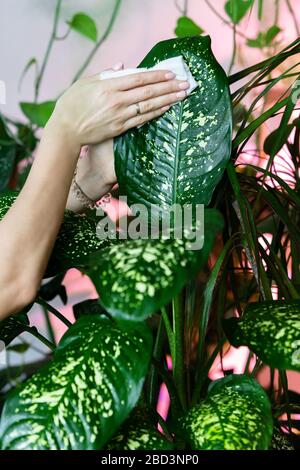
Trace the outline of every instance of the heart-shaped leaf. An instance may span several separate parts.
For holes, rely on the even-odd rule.
[[[177,25],[175,31],[176,36],[179,37],[190,37],[202,34],[204,31],[201,27],[196,24],[192,19],[186,16],[181,16],[177,21]]]
[[[273,368],[300,371],[300,300],[288,301],[277,301],[273,301],[257,302],[248,304],[241,318],[229,318],[223,322],[225,332],[231,344],[236,347],[243,345],[247,346],[265,363]]]
[[[219,212],[213,209],[207,209],[205,213],[204,228],[204,244],[202,249],[197,251],[189,250],[189,241],[185,238],[180,239],[172,238],[151,239],[147,240],[143,239],[125,241],[119,245],[106,248],[91,256],[86,271],[93,281],[100,296],[101,303],[108,312],[115,317],[129,319],[138,321],[147,317],[169,302],[196,273],[205,263],[213,246],[217,233],[221,231],[223,226],[223,220]]]
[[[191,408],[187,415],[180,420],[180,432],[192,449],[199,450],[268,450],[271,441],[273,430],[273,425],[270,402],[265,392],[257,382],[245,375],[231,375],[212,383],[207,398],[198,405]]]
[[[89,299],[74,305],[73,306],[73,311],[75,319],[77,319],[83,316],[90,315],[107,315],[107,313],[104,309],[99,303],[98,300],[95,300]]]
[[[154,426],[149,417],[149,410],[146,414],[146,410],[142,409],[136,408],[132,413],[128,420],[121,427],[117,434],[109,443],[107,447],[108,450],[164,450],[169,450],[173,449],[173,444],[167,441],[164,437]]]
[[[213,56],[208,35],[190,38],[174,39],[159,43],[152,49],[139,66],[150,68],[160,61],[169,58],[182,55],[199,85],[188,98],[176,104],[160,118],[152,121],[139,128],[134,128],[114,140],[115,166],[121,194],[127,195],[129,205],[140,202],[148,207],[152,204],[164,209],[169,208],[174,204],[209,204],[214,190],[220,179],[230,156],[232,127],[231,102],[226,75]]]
[[[95,42],[97,41],[98,32],[97,31],[97,27],[95,21],[88,15],[84,13],[76,13],[71,20],[67,22],[68,24],[71,28],[87,38]]]
[[[149,329],[142,323],[137,324],[122,322],[117,324],[102,316],[91,315],[80,318],[63,337],[55,353],[54,358],[35,375],[13,392],[6,401],[2,414],[0,429],[1,448],[9,450],[81,450],[101,449],[118,429],[135,405],[139,397],[144,378],[147,372],[152,350],[152,339]]]
[[[225,10],[228,15],[231,19],[234,24],[238,24],[248,11],[253,5],[254,4],[254,0],[228,0],[225,5]]]
[[[55,101],[49,101],[41,103],[34,103],[24,102],[20,103],[20,107],[24,114],[30,121],[32,123],[40,127],[45,127],[53,112],[55,107],[56,103]]]

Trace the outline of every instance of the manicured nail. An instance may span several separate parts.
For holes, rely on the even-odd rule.
[[[177,93],[177,97],[179,98],[183,98],[186,97],[186,92],[185,91],[181,91]]]
[[[178,86],[179,88],[184,90],[188,89],[190,85],[189,86],[189,82],[185,81],[183,82],[181,82]]]
[[[166,72],[165,78],[167,79],[171,79],[175,78],[176,75],[172,72],[168,72],[167,74]]]
[[[165,112],[169,110],[170,108],[169,104],[168,106],[162,107],[161,110],[163,112]]]
[[[121,62],[116,63],[113,67],[113,70],[117,71],[121,69],[123,67],[123,63]]]

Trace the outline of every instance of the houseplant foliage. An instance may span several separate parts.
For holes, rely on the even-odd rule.
[[[30,320],[30,307],[0,324],[0,338],[8,348],[20,346],[15,342],[22,332],[28,332],[43,342],[50,350],[42,362],[0,373],[2,417],[0,427],[0,437],[2,449],[214,449],[286,449],[288,440],[297,445],[294,429],[299,427],[299,395],[288,388],[287,370],[299,370],[300,326],[299,322],[300,252],[299,138],[300,128],[297,116],[297,67],[285,64],[300,52],[299,39],[280,51],[275,48],[280,27],[263,32],[256,38],[244,38],[248,47],[264,47],[266,56],[262,62],[226,77],[211,52],[209,38],[203,35],[203,25],[198,25],[188,16],[188,4],[185,0],[175,30],[179,39],[158,43],[140,64],[148,67],[169,56],[182,54],[199,82],[199,88],[185,101],[176,105],[161,118],[139,129],[132,130],[115,140],[116,168],[122,193],[126,194],[129,202],[160,203],[164,208],[173,203],[205,203],[204,246],[196,251],[188,250],[189,239],[127,240],[99,240],[96,235],[96,218],[90,214],[82,218],[67,211],[45,276],[55,276],[41,288],[36,302],[44,307],[46,316],[55,315],[69,327],[57,347],[52,336],[43,337]],[[10,189],[21,189],[28,170],[18,172],[16,164],[30,157],[38,142],[36,127],[45,125],[55,102],[38,103],[38,97],[45,67],[41,66],[35,82],[35,102],[20,105],[29,122],[12,124],[2,115],[0,123],[0,185],[0,219],[17,197]],[[74,305],[74,325],[48,303],[57,295],[67,301],[62,281],[65,273],[72,266],[91,277],[100,297]],[[67,21],[68,27],[91,42],[93,48],[90,56],[73,78],[78,78],[111,29],[122,2],[117,0],[107,30],[101,39],[92,19],[80,12]],[[249,357],[243,374],[237,375],[223,368],[224,378],[211,383],[210,373],[214,360],[222,360],[231,344],[249,346]],[[236,36],[245,15],[256,14],[260,20],[265,7],[263,1],[225,1],[222,14]],[[239,162],[249,141],[255,146],[257,158],[264,147],[266,166]],[[166,421],[155,411],[161,384],[166,384],[170,398],[170,409]],[[282,178],[276,170],[275,159],[284,146],[289,178]],[[270,374],[270,386],[264,391],[256,379],[263,368]],[[56,38],[61,4],[58,0],[55,13],[54,33],[50,40],[50,52]],[[282,82],[285,95],[269,103],[268,99]],[[262,131],[271,120],[277,123],[264,139]],[[36,66],[38,62],[33,58],[25,69]],[[232,108],[234,119],[233,139],[231,116]],[[234,47],[231,69],[236,60]],[[230,97],[227,82],[232,86]],[[263,100],[263,109],[257,106]]]

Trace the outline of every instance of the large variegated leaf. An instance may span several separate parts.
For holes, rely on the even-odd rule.
[[[265,392],[257,382],[247,376],[241,375],[232,375],[214,382],[209,390],[207,398],[198,405],[193,407],[180,422],[180,432],[192,449],[199,450],[268,450],[271,441],[273,430],[273,425],[270,402]]]
[[[59,449],[63,450],[92,449],[101,449],[118,429],[137,402],[150,360],[152,338],[149,330],[143,323],[121,322],[117,324],[102,316],[91,315],[80,318],[63,337],[53,359],[36,374],[12,393],[7,400],[3,410],[0,427],[1,448],[9,450],[36,450]]]
[[[158,44],[149,53],[139,66],[150,67],[165,59],[182,55],[200,86],[185,100],[175,105],[161,117],[141,127],[130,130],[115,140],[115,165],[121,194],[127,195],[129,204],[138,203],[159,205],[161,209],[169,207],[176,203],[183,204],[209,203],[216,186],[230,157],[232,128],[231,103],[226,75],[214,57],[210,45],[210,38],[206,36],[166,40]]]
[[[145,318],[156,311],[171,300],[205,263],[213,246],[217,233],[221,231],[224,222],[219,212],[213,209],[206,209],[204,220],[204,245],[200,251],[188,250],[189,242],[186,238],[179,239],[175,238],[152,240],[141,239],[126,241],[119,245],[106,248],[91,256],[87,272],[93,281],[100,296],[101,302],[105,309],[115,317],[136,320],[140,320]]]
[[[231,318],[224,321],[224,327],[226,335],[233,346],[237,347],[243,345],[247,346],[264,362],[273,368],[300,371],[300,300],[292,301],[270,301],[251,303],[247,306],[241,319]]]
[[[64,217],[45,275],[45,277],[50,277],[62,273],[68,269],[74,267],[80,267],[83,259],[88,255],[99,250],[104,247],[114,243],[114,240],[108,239],[98,239],[96,232],[96,221],[85,216],[79,215],[70,211],[66,211]],[[16,193],[6,193],[0,196],[0,221],[12,205],[18,194]]]
[[[96,232],[96,223],[91,219],[85,216],[79,215],[66,210],[61,227],[56,240],[55,244],[48,266],[46,273],[47,276],[51,276],[73,267],[80,267],[82,261],[87,255],[95,252],[106,246],[112,244],[114,240],[106,239],[98,239]]]
[[[128,420],[124,423],[116,435],[109,443],[107,447],[108,450],[170,450],[173,448],[173,444],[166,440],[164,436],[157,430],[151,421],[149,414],[146,414],[146,411],[137,408],[132,413]]]

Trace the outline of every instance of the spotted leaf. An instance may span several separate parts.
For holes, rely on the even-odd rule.
[[[152,342],[151,334],[146,325],[123,322],[117,324],[102,316],[91,315],[80,318],[63,337],[56,351],[53,359],[36,374],[13,392],[8,398],[3,409],[0,427],[1,448],[8,450],[56,450],[86,450],[101,449],[118,429],[135,405],[138,399],[151,356]]]
[[[6,346],[10,344],[13,340],[26,330],[26,327],[30,324],[26,313],[22,313],[16,314],[4,320],[0,321],[0,339]]]
[[[232,375],[212,383],[207,398],[198,405],[191,408],[187,415],[180,420],[180,432],[187,441],[190,447],[195,450],[268,450],[271,441],[273,430],[273,425],[270,402],[265,392],[257,382],[245,375]]]
[[[85,216],[79,215],[69,211],[66,211],[64,217],[63,222],[59,231],[46,273],[46,276],[52,276],[65,271],[70,268],[75,267],[80,267],[82,264],[82,260],[88,255],[97,251],[113,242],[112,240],[106,239],[98,239],[96,232],[96,223],[91,219]]]
[[[172,443],[166,440],[164,436],[158,431],[149,418],[149,410],[147,414],[144,410],[136,408],[132,413],[130,417],[122,426],[116,435],[109,443],[107,447],[108,450],[171,450],[173,447]]]
[[[300,300],[292,301],[271,301],[251,303],[247,306],[241,319],[231,318],[224,321],[224,328],[227,336],[232,345],[236,347],[243,345],[247,346],[264,362],[271,367],[280,369],[300,371]]]
[[[182,55],[199,85],[187,99],[176,104],[160,118],[152,121],[139,128],[132,129],[116,139],[114,143],[116,173],[118,178],[120,193],[127,196],[129,205],[141,203],[147,206],[154,205],[166,210],[174,204],[209,204],[214,190],[220,179],[230,156],[232,127],[231,103],[226,75],[212,54],[209,36],[168,40],[158,43],[149,53],[139,66],[150,67],[162,60],[180,55]]]
[[[201,251],[189,250],[190,242],[187,238],[181,238],[142,239],[125,241],[119,245],[106,248],[91,256],[87,273],[93,281],[100,296],[101,303],[108,312],[115,317],[136,320],[141,320],[152,314],[172,299],[206,262],[217,234],[222,229],[223,221],[219,212],[213,209],[206,209],[204,219],[204,231],[201,240],[203,244]]]

